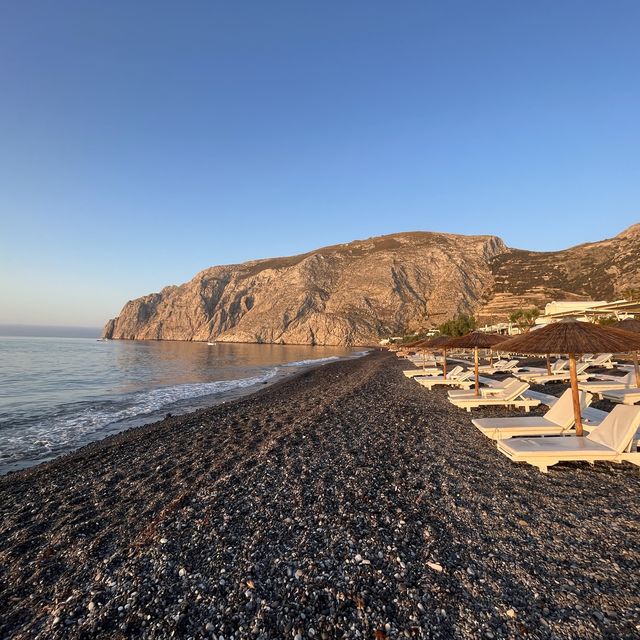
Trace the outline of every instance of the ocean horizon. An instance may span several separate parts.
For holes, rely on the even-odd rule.
[[[99,338],[101,333],[102,329],[98,327],[90,327],[67,325],[42,325],[20,324],[0,324],[0,336],[5,337],[31,337],[35,338],[40,337],[65,338]]]

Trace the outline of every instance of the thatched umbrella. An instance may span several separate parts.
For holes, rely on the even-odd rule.
[[[499,344],[494,348],[502,350],[531,354],[568,353],[576,430],[576,435],[583,435],[576,368],[576,354],[593,353],[618,353],[640,349],[640,335],[618,329],[598,326],[590,323],[573,321],[562,321],[544,327],[512,338]]]
[[[479,395],[478,348],[489,348],[496,344],[504,341],[504,337],[499,335],[478,331],[474,331],[465,335],[450,339],[447,343],[447,348],[474,348],[475,389],[475,396]]]
[[[446,355],[448,343],[451,339],[451,337],[446,335],[440,335],[427,341],[426,347],[431,350],[437,350],[441,349],[443,352],[443,378],[446,379],[447,374],[447,370]]]
[[[616,323],[613,327],[619,329],[636,333],[640,333],[640,321],[633,318],[628,318]],[[640,388],[640,367],[638,359],[638,351],[633,351],[633,360],[635,372],[636,384]]]

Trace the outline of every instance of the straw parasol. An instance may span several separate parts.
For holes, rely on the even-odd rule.
[[[613,327],[619,329],[636,333],[640,333],[640,321],[633,318],[628,318],[616,323]],[[638,359],[638,351],[633,351],[633,360],[635,372],[636,386],[640,387],[640,367]]]
[[[489,348],[504,341],[504,337],[499,335],[478,331],[474,331],[465,335],[450,339],[447,343],[448,348],[474,348],[475,391],[475,396],[479,395],[478,348]]]
[[[451,339],[451,337],[443,334],[438,336],[427,341],[425,346],[431,350],[435,350],[442,349],[443,353],[443,378],[446,379],[447,371],[446,355],[448,343]]]
[[[640,335],[635,334],[619,329],[598,326],[590,323],[573,321],[562,321],[544,327],[512,338],[499,344],[494,348],[502,350],[531,354],[568,353],[569,357],[571,383],[576,430],[576,435],[583,435],[576,369],[576,354],[593,353],[617,353],[640,349]]]

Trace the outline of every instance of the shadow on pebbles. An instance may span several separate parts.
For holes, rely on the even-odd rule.
[[[627,464],[563,464],[544,475],[531,467],[511,463],[471,426],[471,415],[448,404],[445,391],[429,392],[401,375],[403,364],[389,354],[377,352],[367,357],[323,366],[243,399],[123,433],[36,468],[0,478],[0,638],[334,638],[632,638],[640,635],[640,469]],[[509,415],[505,409],[483,409],[474,415]]]

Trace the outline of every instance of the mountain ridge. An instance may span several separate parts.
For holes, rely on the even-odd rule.
[[[126,302],[119,316],[106,322],[102,337],[117,339],[186,340],[338,345],[362,345],[376,343],[381,337],[435,325],[458,313],[474,313],[482,322],[502,319],[513,309],[557,299],[585,299],[594,295],[612,295],[627,288],[640,287],[640,258],[634,248],[640,240],[640,224],[635,224],[612,238],[547,253],[510,248],[496,235],[471,236],[429,231],[400,232],[324,247],[297,255],[261,259],[203,269],[186,283],[164,287],[161,291]]]

